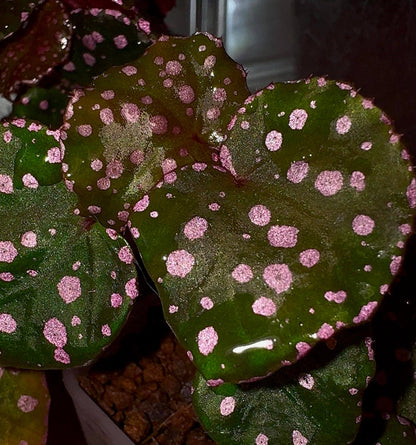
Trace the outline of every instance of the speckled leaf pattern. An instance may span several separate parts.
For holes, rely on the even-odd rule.
[[[195,364],[207,379],[238,381],[267,374],[279,368],[284,361],[295,361],[320,340],[326,340],[343,327],[359,324],[370,318],[400,265],[402,248],[410,229],[412,209],[415,203],[415,183],[403,157],[407,156],[379,110],[344,86],[328,82],[322,93],[316,79],[308,83],[279,85],[262,93],[259,98],[247,105],[253,112],[239,113],[221,151],[221,159],[229,171],[225,172],[196,163],[175,172],[175,180],[151,191],[144,206],[130,216],[131,225],[142,235],[136,240],[150,274],[157,283],[169,323],[192,354]],[[280,96],[286,95],[285,88],[293,93],[283,100],[292,109],[300,109],[312,96],[322,111],[318,126],[303,139],[301,129],[291,129],[289,117],[281,123]],[[338,119],[349,114],[359,118],[359,124],[352,123],[350,131],[340,135],[336,129]],[[279,149],[270,151],[267,147],[270,132],[280,130],[284,142]],[[237,174],[233,153],[242,164],[252,157],[253,167],[243,176]],[[261,123],[261,119],[268,119],[267,125]]]
[[[0,19],[0,41],[13,35],[18,30],[29,22],[30,17],[37,5],[42,3],[42,0],[0,0],[0,7],[1,14]]]
[[[21,37],[3,47],[0,53],[0,64],[2,68],[0,75],[0,92],[7,97],[22,83],[27,84],[35,84],[55,66],[61,63],[68,56],[72,28],[69,22],[68,17],[62,4],[56,0],[47,0],[36,15],[36,19]]]
[[[369,360],[367,348],[363,345],[349,347],[331,362],[322,368],[297,375],[283,385],[277,378],[274,382],[269,379],[258,385],[241,387],[237,385],[228,383],[215,387],[208,386],[207,382],[199,375],[195,378],[193,401],[196,410],[203,427],[218,444],[231,445],[322,445],[338,445],[350,443],[356,434],[361,411],[359,402],[368,379],[374,373],[375,363]]]
[[[96,75],[100,74],[110,67],[123,64],[131,60],[135,60],[141,56],[150,42],[145,32],[141,32],[135,22],[118,10],[93,8],[85,10],[76,10],[70,14],[70,20],[74,27],[74,32],[70,58],[63,68],[63,75],[77,85],[88,85]]]
[[[84,226],[81,218],[73,214],[76,199],[74,195],[68,192],[62,180],[51,185],[41,185],[45,181],[53,182],[55,164],[60,162],[60,149],[49,146],[56,143],[55,132],[48,136],[38,123],[18,121],[0,129],[0,220],[4,222],[0,229],[0,360],[1,366],[13,366],[23,368],[56,368],[80,365],[91,360],[114,338],[127,317],[132,300],[138,295],[132,254],[124,241],[114,233],[97,224],[90,227]],[[37,168],[40,176],[20,170],[19,161],[31,163],[37,156],[45,163],[44,170]],[[46,173],[49,165],[52,174],[49,179]]]
[[[51,128],[56,129],[62,125],[64,112],[69,100],[68,95],[63,91],[56,87],[47,89],[38,87],[29,88],[19,99],[20,100],[14,102],[13,107],[12,115],[19,118],[25,118],[41,122],[43,124]]]
[[[17,370],[0,368],[0,437],[2,445],[14,445],[19,444],[42,445],[46,443],[47,433],[48,417],[50,398],[46,383],[45,376],[43,372]]]
[[[221,40],[204,34],[199,34],[189,38],[161,37],[138,61],[120,68],[112,69],[95,80],[93,87],[84,92],[77,92],[67,110],[67,133],[65,162],[68,166],[67,178],[79,196],[81,214],[93,214],[105,225],[116,228],[125,224],[129,216],[145,206],[150,191],[163,181],[168,183],[174,180],[176,168],[196,162],[202,164],[211,162],[212,151],[209,146],[216,146],[222,139],[230,115],[247,95],[244,74],[239,66],[225,55]]]

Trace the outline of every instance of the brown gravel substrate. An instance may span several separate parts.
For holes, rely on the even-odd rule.
[[[194,368],[183,349],[177,342],[172,333],[168,333],[161,341],[158,349],[119,369],[108,371],[96,370],[92,369],[88,375],[80,378],[80,383],[83,388],[124,431],[136,444],[163,445],[216,445],[213,441],[208,437],[199,424],[191,404],[191,386],[194,373]]]

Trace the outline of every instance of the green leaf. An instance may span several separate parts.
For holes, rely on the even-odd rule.
[[[230,114],[247,94],[244,76],[241,70],[225,53],[220,40],[208,35],[198,34],[189,38],[163,37],[148,49],[145,55],[133,63],[120,68],[111,69],[94,81],[93,87],[84,92],[76,92],[67,110],[67,131],[65,163],[69,166],[67,176],[79,197],[79,207],[82,214],[89,215],[88,207],[92,205],[102,208],[98,218],[103,224],[116,228],[124,225],[137,203],[162,181],[173,180],[173,169],[195,162],[211,162],[212,150],[210,146],[218,145],[222,140]]]
[[[0,431],[1,443],[4,445],[10,445],[26,443],[33,445],[42,445],[46,443],[47,433],[48,417],[50,398],[46,384],[45,375],[41,372],[6,369],[0,368]]]
[[[135,60],[141,56],[150,42],[146,34],[139,32],[134,22],[118,10],[93,8],[88,10],[76,10],[70,14],[70,18],[74,28],[73,42],[69,61],[63,66],[63,76],[77,85],[87,86],[96,75],[100,74],[112,66],[122,65],[131,60]]]
[[[48,0],[41,8],[23,34],[16,39],[3,46],[0,52],[0,63],[2,69],[0,76],[0,93],[8,97],[22,84],[35,84],[53,68],[61,63],[68,55],[72,29],[68,20],[68,16],[63,5],[58,0]]]
[[[27,24],[31,18],[32,13],[39,4],[43,3],[43,0],[0,0],[0,9],[2,13],[0,17],[0,41],[13,35],[18,30]]]
[[[415,182],[403,157],[406,153],[389,126],[384,123],[382,112],[353,92],[332,82],[321,88],[316,79],[303,83],[277,85],[248,101],[245,112],[241,109],[221,151],[222,162],[234,175],[209,167],[197,172],[192,164],[174,171],[176,180],[154,189],[130,217],[131,224],[141,233],[136,241],[148,272],[157,283],[167,319],[178,337],[192,354],[196,366],[206,378],[237,382],[273,372],[286,361],[294,362],[321,339],[325,340],[344,327],[359,324],[371,317],[400,264],[404,243],[411,227]],[[304,109],[311,101],[316,108],[308,108],[309,116],[302,131],[289,127],[292,110]],[[270,151],[266,144],[272,131],[282,133],[283,143],[278,150]],[[337,122],[344,116],[352,116],[350,132],[337,133]]]
[[[389,419],[386,429],[381,437],[377,443],[377,445],[413,445],[416,441],[416,429],[414,423],[413,425],[405,419],[397,416],[393,416],[393,417]]]
[[[200,374],[195,378],[194,387],[193,403],[202,425],[217,444],[260,445],[284,444],[305,445],[336,445],[348,443],[354,438],[358,428],[357,420],[361,413],[360,400],[368,378],[373,374],[376,365],[369,360],[366,346],[350,346],[322,368],[304,372],[290,372],[290,367],[277,374],[255,384],[240,386],[233,384],[225,384],[215,387],[210,387]]]
[[[93,225],[75,215],[75,195],[68,192],[62,181],[48,186],[41,185],[41,178],[48,168],[54,169],[56,165],[45,162],[43,171],[37,177],[35,172],[17,175],[20,160],[24,164],[37,156],[41,159],[51,158],[48,148],[56,142],[53,135],[46,136],[44,128],[33,132],[33,123],[26,122],[26,127],[19,128],[12,124],[0,129],[0,219],[4,222],[0,229],[0,337],[0,365],[24,368],[57,368],[84,364],[99,354],[104,347],[112,341],[126,319],[133,299],[137,294],[133,257],[124,241],[114,233],[97,224]],[[20,155],[24,146],[24,156]]]
[[[69,99],[68,95],[56,87],[47,89],[38,87],[28,89],[20,99],[13,104],[13,115],[20,118],[25,118],[38,121],[47,126],[56,129],[62,125],[63,121],[63,115]]]

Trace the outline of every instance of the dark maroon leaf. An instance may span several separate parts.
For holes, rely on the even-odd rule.
[[[48,0],[37,15],[35,21],[28,26],[23,36],[0,49],[0,64],[2,68],[0,76],[0,92],[8,97],[19,88],[20,84],[35,84],[55,66],[63,62],[68,55],[71,36],[71,26],[68,20],[68,16],[62,3],[56,0]]]

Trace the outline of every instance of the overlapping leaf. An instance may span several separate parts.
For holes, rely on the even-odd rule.
[[[344,326],[358,324],[370,318],[400,265],[401,251],[410,228],[416,185],[403,158],[407,155],[382,112],[347,85],[319,79],[271,86],[236,107],[236,99],[242,96],[241,75],[227,75],[232,65],[219,47],[221,42],[200,34],[187,39],[161,38],[137,63],[114,70],[97,79],[92,90],[77,94],[68,109],[67,176],[79,196],[82,213],[95,212],[101,222],[117,228],[128,222],[133,228],[148,271],[157,283],[171,327],[193,355],[197,367],[207,379],[237,381],[262,376],[279,368],[283,362],[295,360],[321,339],[327,339]],[[219,155],[212,145],[221,145]],[[215,164],[219,156],[222,166]]]
[[[351,346],[322,368],[290,377],[290,371],[280,374],[283,379],[270,378],[260,384],[242,387],[234,384],[226,384],[216,387],[210,387],[205,379],[198,375],[195,380],[193,402],[203,427],[218,444],[259,445],[285,444],[304,445],[338,445],[351,443],[359,427],[357,420],[361,414],[360,399],[369,377],[373,374],[375,368],[374,363],[369,360],[367,348],[362,346]]]
[[[62,4],[56,0],[48,0],[40,9],[31,23],[20,38],[2,47],[0,54],[0,63],[2,67],[0,75],[0,93],[8,97],[22,84],[35,84],[54,67],[60,64],[68,56],[72,28],[68,20],[68,16]]]
[[[32,12],[36,10],[36,7],[45,0],[0,0],[0,11],[2,12],[0,18],[0,41],[13,35],[18,30],[24,26],[27,25],[30,19]]]
[[[377,108],[366,109],[364,99],[332,83],[321,89],[314,80],[306,84],[277,85],[275,90],[268,90],[246,106],[252,113],[240,111],[221,151],[222,160],[233,176],[208,167],[201,172],[191,166],[175,172],[175,180],[152,191],[145,206],[131,216],[131,223],[142,233],[137,243],[152,277],[157,281],[169,323],[191,352],[196,365],[206,378],[236,381],[267,374],[276,369],[286,360],[294,361],[321,339],[327,339],[344,326],[358,324],[370,318],[400,265],[401,249],[410,230],[412,208],[414,204],[414,181],[402,156],[402,149],[388,125],[380,121],[382,114]],[[309,110],[312,129],[306,128],[306,135],[290,127],[290,112],[279,107],[283,103],[290,110],[302,109],[305,102],[313,100],[320,111],[319,117],[313,115],[314,108]],[[355,117],[350,131],[340,135],[336,130],[338,120],[347,114]],[[239,160],[248,166],[245,175],[236,173]]]
[[[57,129],[63,124],[63,117],[69,98],[65,92],[56,87],[46,89],[46,88],[34,87],[27,90],[18,101],[14,102],[12,115],[19,118],[25,118],[38,121],[51,128]]]
[[[132,299],[137,296],[135,273],[132,256],[125,242],[115,234],[98,225],[82,227],[82,220],[74,214],[75,196],[67,191],[60,175],[61,152],[56,140],[57,134],[46,130],[38,124],[18,120],[0,129],[0,217],[3,223],[0,229],[0,348],[2,352],[0,359],[1,365],[37,369],[80,365],[92,359],[113,339],[127,317]]]
[[[20,444],[42,445],[46,443],[49,407],[50,399],[48,390],[46,384],[44,372],[25,371],[0,368],[0,416],[1,420],[0,425],[0,433],[1,443],[5,445]]]
[[[121,65],[131,60],[135,60],[141,56],[150,42],[146,33],[139,32],[135,22],[121,12],[115,9],[103,9],[94,8],[85,10],[74,10],[69,17],[75,29],[73,37],[70,59],[64,66],[64,76],[76,85],[88,85],[96,75],[100,74],[110,67]]]
[[[65,143],[67,147],[65,162],[68,166],[67,179],[73,183],[74,189],[79,196],[79,206],[82,214],[89,214],[87,208],[92,205],[101,210],[97,217],[103,224],[118,227],[125,224],[131,212],[135,212],[145,203],[147,193],[163,180],[170,182],[175,168],[195,162],[206,163],[211,161],[212,151],[209,146],[218,144],[222,139],[229,116],[247,94],[244,77],[240,67],[226,56],[220,40],[200,33],[190,38],[163,37],[148,49],[146,54],[134,63],[110,70],[104,75],[96,79],[92,88],[85,93],[76,93],[67,111],[68,136]]]

